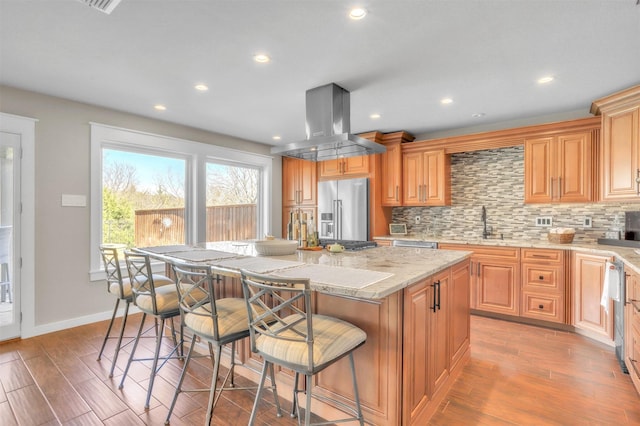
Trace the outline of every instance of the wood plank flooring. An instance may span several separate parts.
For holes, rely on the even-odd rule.
[[[439,425],[640,425],[640,398],[633,388],[629,377],[621,372],[611,349],[576,334],[475,316],[471,318],[472,353],[471,360],[429,423]],[[107,323],[102,322],[33,338],[0,344],[0,425],[162,425],[173,394],[173,385],[180,371],[179,361],[167,364],[159,373],[149,411],[143,408],[149,371],[149,363],[134,363],[123,390],[117,389],[127,356],[120,355],[114,379],[108,379],[112,346],[110,341],[101,361],[95,361]],[[251,391],[225,392],[216,409],[213,425],[246,425],[255,393]],[[204,424],[207,394],[183,394],[179,399],[171,422],[174,426]],[[286,415],[276,419],[271,396],[266,395],[262,404],[258,425],[293,425],[297,423]],[[190,386],[207,387],[212,367],[207,359],[197,359],[187,380]],[[154,339],[145,339],[143,350],[150,355]],[[132,317],[128,335],[133,335],[138,318]],[[284,410],[291,406],[283,400]]]

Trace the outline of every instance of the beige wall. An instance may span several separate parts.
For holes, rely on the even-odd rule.
[[[114,301],[106,292],[104,281],[89,282],[89,237],[90,207],[60,207],[61,194],[85,194],[90,204],[90,122],[94,122],[242,150],[269,156],[270,148],[266,145],[117,111],[0,85],[0,112],[37,119],[35,137],[35,323],[36,327],[55,323],[70,324],[82,317],[93,318],[112,309]],[[272,231],[279,236],[281,226],[281,160],[276,156],[273,163]]]

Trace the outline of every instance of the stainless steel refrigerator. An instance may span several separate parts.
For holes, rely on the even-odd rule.
[[[369,239],[369,180],[365,178],[350,179],[329,181],[323,181],[318,184],[319,235],[321,239],[328,239],[358,241],[365,241]]]

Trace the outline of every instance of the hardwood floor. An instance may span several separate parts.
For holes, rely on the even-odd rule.
[[[621,373],[611,349],[575,334],[474,316],[472,320],[472,358],[429,423],[435,425],[543,425],[640,424],[640,398],[633,388],[629,377]],[[179,361],[169,363],[159,372],[149,411],[143,409],[149,370],[147,363],[134,363],[123,390],[117,389],[127,356],[120,356],[114,378],[109,380],[111,341],[101,362],[95,360],[107,322],[102,322],[20,341],[0,344],[0,425],[162,425],[173,394],[173,384],[179,373]],[[251,391],[225,392],[216,409],[213,425],[246,425],[255,393]],[[176,426],[204,423],[207,394],[181,394],[170,424]],[[262,403],[258,425],[292,425],[297,423],[286,415],[280,419],[276,418],[271,395],[266,395]],[[206,387],[211,373],[210,362],[199,358],[192,365],[192,373],[187,380],[190,385]],[[152,353],[153,339],[146,339],[143,346],[145,353]],[[130,321],[129,335],[133,335],[137,319]],[[291,405],[282,400],[285,411]]]

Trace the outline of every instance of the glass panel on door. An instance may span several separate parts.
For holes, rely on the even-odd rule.
[[[0,341],[20,336],[19,307],[19,277],[16,265],[15,247],[17,224],[16,208],[19,198],[18,176],[19,170],[19,157],[20,135],[0,131]]]

